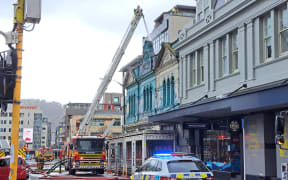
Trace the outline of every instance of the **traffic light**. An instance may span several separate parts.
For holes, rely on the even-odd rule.
[[[276,115],[275,124],[275,143],[279,145],[280,145],[284,144],[285,140],[284,136],[285,130],[285,118],[283,114],[284,113],[280,113],[280,115]]]
[[[16,80],[17,60],[17,55],[16,50],[10,50],[8,51],[0,52],[0,110],[1,108],[3,112],[7,110],[7,104],[9,103],[13,103],[13,99],[14,89],[16,84]]]

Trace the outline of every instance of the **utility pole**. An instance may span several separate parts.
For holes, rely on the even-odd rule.
[[[18,139],[19,135],[19,127],[20,105],[20,97],[21,85],[22,63],[22,55],[23,37],[23,33],[24,15],[24,1],[26,0],[18,0],[18,4],[15,5],[15,16],[14,23],[17,23],[16,31],[18,32],[18,43],[16,44],[17,58],[17,65],[15,86],[13,94],[13,106],[12,125],[11,146],[11,150],[10,168],[9,179],[12,180],[17,180],[17,176],[18,154],[18,149],[19,143]]]

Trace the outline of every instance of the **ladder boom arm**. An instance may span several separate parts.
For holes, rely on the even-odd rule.
[[[140,7],[136,7],[138,8],[134,10],[134,15],[135,15],[132,20],[128,27],[126,32],[113,58],[108,70],[105,75],[95,95],[91,105],[90,106],[83,120],[80,125],[79,130],[80,133],[85,133],[86,135],[86,128],[93,116],[100,102],[100,101],[104,94],[108,86],[111,81],[114,74],[118,66],[133,35],[141,18],[142,17],[143,17],[142,9]]]

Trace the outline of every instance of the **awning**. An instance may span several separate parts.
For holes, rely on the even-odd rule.
[[[235,95],[228,97],[220,99],[216,99],[212,101],[208,102],[200,103],[183,108],[163,113],[157,115],[149,116],[149,123],[172,122],[178,122],[182,120],[193,119],[215,119],[219,118],[244,114],[251,112],[257,112],[267,110],[279,109],[283,108],[288,107],[288,85],[286,81],[274,85],[271,85],[267,87],[263,87],[259,89],[255,89],[248,91]]]

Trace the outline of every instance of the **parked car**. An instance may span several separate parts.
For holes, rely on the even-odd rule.
[[[20,156],[18,156],[18,160],[17,175],[17,180],[24,180],[29,179],[29,167],[26,163],[24,159]],[[0,158],[0,179],[3,180],[8,180],[9,178],[10,160],[10,156],[8,156]]]
[[[145,161],[141,167],[137,169],[135,173],[129,178],[132,180],[151,179],[158,180],[170,180],[175,179],[198,180],[203,179],[210,180],[214,180],[214,176],[213,174],[200,159],[187,154],[181,153],[171,153],[167,154],[156,154],[152,157]]]

